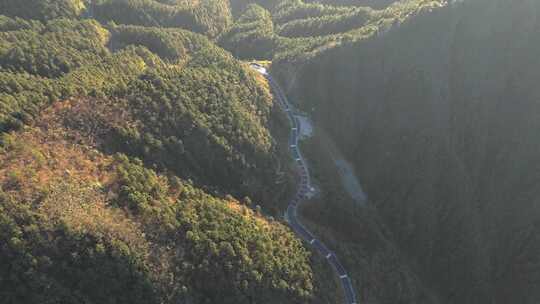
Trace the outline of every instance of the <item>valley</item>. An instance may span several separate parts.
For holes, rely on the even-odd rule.
[[[302,125],[298,116],[295,109],[291,105],[281,90],[264,68],[254,65],[256,70],[267,78],[279,102],[282,109],[288,117],[291,127],[291,133],[290,148],[293,159],[297,162],[300,179],[300,187],[291,201],[285,214],[285,219],[296,233],[306,242],[310,244],[323,258],[327,260],[336,273],[341,283],[347,304],[357,304],[354,288],[345,269],[339,261],[335,254],[323,243],[318,240],[310,231],[306,229],[298,219],[298,206],[303,203],[305,199],[316,195],[315,190],[312,184],[308,166],[299,148],[299,142],[300,134],[303,133],[300,129]]]
[[[275,303],[308,304],[537,304],[540,300],[540,180],[539,101],[540,4],[534,0],[6,0],[0,1],[0,304],[48,303],[266,304]]]

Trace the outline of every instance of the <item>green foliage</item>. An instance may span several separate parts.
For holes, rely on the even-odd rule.
[[[300,37],[321,36],[342,33],[355,29],[360,28],[366,24],[373,17],[373,13],[371,9],[362,7],[354,10],[349,10],[345,13],[322,16],[323,17],[313,17],[295,20],[286,23],[278,27],[278,33],[283,36],[290,37]]]
[[[7,303],[41,303],[49,301],[67,303],[175,303],[187,301],[198,303],[212,302],[231,303],[269,303],[307,300],[312,294],[312,272],[308,263],[309,255],[289,229],[277,222],[265,220],[234,201],[227,201],[208,195],[191,184],[175,177],[167,178],[143,167],[142,162],[117,154],[111,168],[106,169],[100,174],[110,174],[112,185],[108,191],[112,200],[105,205],[99,204],[99,193],[71,180],[62,181],[60,186],[53,184],[33,203],[16,199],[25,189],[20,188],[0,196],[0,273],[0,291]],[[88,213],[88,209],[97,206],[98,211]],[[0,180],[4,187],[6,181]]]
[[[53,20],[45,24],[24,22],[19,19],[5,19],[4,24],[33,28],[3,32],[5,55],[3,60],[4,72],[0,72],[1,93],[0,126],[4,131],[19,128],[33,119],[49,102],[76,96],[91,96],[103,98],[121,98],[116,107],[126,107],[136,121],[137,128],[114,126],[115,133],[108,141],[107,151],[122,151],[141,158],[148,164],[156,164],[202,185],[267,202],[267,206],[283,201],[275,193],[285,194],[288,184],[275,184],[277,158],[273,140],[268,132],[272,102],[250,73],[229,55],[202,36],[179,29],[165,29],[111,25],[111,33],[92,21]],[[111,45],[117,52],[112,54],[105,45]],[[64,65],[53,64],[61,58]],[[24,46],[28,51],[15,51]],[[275,185],[266,191],[267,184]],[[272,212],[278,212],[275,205]],[[86,120],[83,125],[92,123]]]
[[[186,60],[189,55],[206,48],[213,48],[213,45],[204,36],[198,35],[188,31],[177,29],[164,29],[135,26],[116,26],[111,29],[114,43],[113,48],[120,49],[130,45],[141,45],[163,58],[171,61]]]
[[[79,15],[84,8],[84,4],[82,0],[5,0],[0,3],[0,12],[1,14],[13,17],[19,17],[27,19],[34,19],[43,21],[62,17],[69,18],[73,18]]]
[[[2,22],[7,29],[0,33],[0,81],[3,85],[0,89],[0,130],[5,131],[19,127],[37,114],[41,108],[56,100],[81,95],[111,95],[113,89],[124,88],[128,80],[134,78],[146,68],[159,62],[158,57],[145,49],[131,47],[111,55],[106,46],[110,33],[94,21],[76,21],[65,19],[57,19],[44,24],[3,17]]]
[[[383,9],[393,4],[393,3],[400,2],[400,0],[303,0],[307,3],[313,3],[329,5],[335,6],[352,7],[370,7],[376,9]]]
[[[269,12],[260,6],[254,4],[249,6],[242,16],[238,18],[231,29],[220,37],[220,45],[232,52],[237,58],[264,59],[270,59],[275,51],[277,42],[277,38],[274,33],[273,26],[272,17]]]
[[[178,215],[182,222],[179,230],[186,236],[185,243],[187,254],[183,257],[184,263],[190,271],[190,280],[198,294],[196,302],[247,303],[258,302],[265,303],[305,301],[312,293],[311,270],[307,264],[308,254],[297,239],[292,236],[289,230],[277,223],[265,223],[250,212],[246,216],[209,197],[196,192],[186,196],[184,200],[189,203],[181,205]]]
[[[280,5],[275,8],[273,16],[274,21],[279,24],[283,24],[295,20],[299,20],[311,18],[320,18],[326,16],[331,16],[340,15],[355,11],[348,8],[330,5],[323,5],[319,3],[307,3],[301,0],[290,0],[281,2]]]
[[[288,62],[293,61],[300,62],[313,57],[319,53],[339,46],[343,43],[366,39],[376,34],[388,31],[392,26],[416,15],[422,11],[442,6],[446,2],[438,0],[407,0],[397,1],[390,5],[375,6],[378,10],[363,6],[360,2],[350,6],[341,6],[341,3],[295,0],[283,0],[281,1],[234,1],[230,4],[236,8],[236,14],[240,14],[231,28],[220,36],[219,44],[240,58],[249,59],[283,61]]]
[[[246,9],[248,7],[252,4],[255,4],[260,6],[268,10],[273,10],[275,6],[276,6],[284,0],[229,0],[230,2],[232,12],[237,16],[241,15]]]
[[[26,29],[26,30],[30,30],[34,28],[40,28],[41,24],[40,22],[32,20],[27,20],[19,18],[20,17],[11,18],[4,15],[0,15],[0,31],[4,32],[7,31],[14,31]]]
[[[83,15],[108,23],[106,27],[91,19],[76,19],[85,8],[78,1],[25,1],[32,11],[21,11],[13,0],[0,4],[1,12],[18,18],[0,16],[0,132],[12,131],[36,122],[44,133],[51,131],[55,135],[39,142],[51,146],[68,141],[71,148],[82,151],[122,152],[143,161],[133,161],[124,156],[115,157],[111,168],[101,166],[93,171],[109,175],[109,184],[93,188],[92,196],[71,200],[90,186],[80,186],[66,169],[65,176],[52,176],[50,184],[24,188],[32,182],[17,170],[6,173],[6,181],[0,181],[11,192],[0,199],[0,243],[9,245],[0,247],[0,294],[17,303],[215,303],[245,303],[306,302],[313,296],[312,275],[308,253],[287,228],[277,222],[263,218],[263,213],[280,214],[292,189],[287,161],[278,149],[270,130],[284,133],[284,126],[275,123],[278,112],[260,78],[228,53],[213,44],[205,37],[180,28],[188,29],[214,37],[229,29],[231,21],[228,1],[196,1],[105,0],[93,2]],[[321,45],[321,39],[288,39],[274,35],[271,14],[260,6],[251,6],[222,40],[266,44],[245,52],[243,56],[256,56],[265,49],[268,59],[275,53],[309,49]],[[52,218],[42,207],[47,204],[61,207],[66,212],[77,212],[85,220]],[[36,167],[63,164],[63,159],[52,160],[34,148]],[[254,212],[234,201],[233,196],[253,199]],[[70,98],[45,111],[44,120],[39,119],[41,111],[53,102]],[[63,178],[66,187],[58,187],[52,180]],[[92,156],[84,164],[89,167],[95,160]],[[158,171],[181,177],[163,177]],[[129,243],[131,237],[146,246]],[[203,187],[215,195],[211,196],[196,187]],[[24,194],[32,198],[31,202],[19,198]],[[49,124],[65,127],[59,132]],[[92,214],[85,208],[99,208]]]
[[[41,215],[26,204],[14,201],[7,195],[2,193],[0,197],[0,278],[0,292],[5,303],[160,303],[145,271],[141,266],[138,256],[118,240],[112,241],[101,235],[75,231],[62,223],[55,224],[45,221]]]
[[[248,76],[243,68],[235,67],[232,59],[224,54],[211,52],[215,67],[207,67],[210,49],[206,49],[203,54],[197,54],[181,71],[164,69],[150,71],[128,85],[122,96],[126,98],[128,110],[136,120],[142,122],[137,129],[120,127],[118,133],[120,137],[113,142],[126,143],[119,150],[143,159],[147,163],[171,170],[180,176],[193,179],[196,183],[215,187],[220,190],[226,189],[241,197],[247,195],[256,199],[276,201],[265,189],[276,176],[275,145],[267,129],[270,116],[270,104],[267,96]],[[278,189],[284,185],[275,185]]]
[[[208,0],[194,1],[170,4],[166,4],[153,0],[102,0],[92,5],[93,17],[103,22],[113,21],[120,24],[127,24],[157,27],[178,27],[205,34],[214,37],[229,26],[231,19],[228,2],[223,0]]]
[[[30,23],[14,31],[12,29],[3,31],[0,36],[0,66],[4,71],[19,72],[26,72],[30,74],[51,78],[59,77],[79,67],[95,62],[99,56],[105,53],[103,30],[94,22],[89,21],[77,22],[63,19],[49,22],[42,26],[36,23],[32,24],[31,30],[23,29],[29,27]],[[10,23],[17,23],[16,19]]]
[[[336,38],[330,36],[322,37],[311,37],[289,38],[281,36],[275,33],[271,16],[268,11],[257,5],[250,5],[243,15],[238,19],[231,29],[220,36],[219,43],[221,46],[230,51],[237,57],[244,59],[248,59],[269,60],[282,57],[291,57],[304,55],[326,45]]]
[[[140,161],[131,161],[121,155],[117,160],[121,186],[118,201],[126,203],[129,208],[138,214],[145,223],[153,223],[152,229],[165,230],[160,235],[169,234],[168,238],[163,245],[169,244],[171,238],[182,251],[173,258],[180,269],[178,275],[180,282],[188,287],[188,297],[193,297],[196,302],[249,303],[255,300],[262,303],[272,303],[276,300],[284,301],[291,296],[298,300],[304,300],[312,294],[311,271],[307,263],[308,253],[284,226],[258,218],[252,211],[241,212],[235,208],[244,209],[236,202],[227,202],[210,196],[179,179],[175,190],[170,188],[168,180],[143,167]],[[172,192],[181,193],[176,203],[172,204],[167,195]],[[163,217],[171,212],[176,215]]]
[[[118,174],[120,187],[118,199],[120,206],[128,208],[136,213],[145,213],[156,204],[163,203],[168,193],[163,181],[160,181],[154,171],[142,167],[142,162],[138,161],[131,162],[124,156],[119,158]]]

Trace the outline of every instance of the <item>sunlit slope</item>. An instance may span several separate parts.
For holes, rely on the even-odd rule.
[[[217,35],[228,27],[231,21],[231,15],[228,1],[224,0],[177,1],[135,0],[99,0],[92,6],[91,16],[103,22],[113,21],[118,24],[128,24],[145,26],[164,27],[177,27],[182,28],[207,35],[213,37]]]
[[[397,25],[422,13],[442,7],[446,5],[446,1],[432,0],[407,0],[397,1],[388,6],[377,8],[362,5],[354,6],[328,5],[316,2],[307,2],[300,0],[283,0],[270,4],[264,1],[249,1],[237,12],[239,16],[231,28],[220,37],[220,45],[231,51],[236,57],[252,59],[302,60],[313,55],[335,47],[342,43],[364,39],[387,31]]]
[[[6,303],[39,303],[51,301],[66,303],[164,303],[193,302],[250,303],[255,298],[262,303],[305,301],[312,295],[312,275],[307,252],[284,225],[256,214],[248,207],[231,198],[223,199],[209,195],[189,182],[172,175],[163,175],[144,167],[142,162],[119,154],[103,154],[98,144],[103,138],[92,130],[106,130],[101,119],[124,120],[127,114],[118,109],[85,114],[94,116],[93,124],[82,127],[75,122],[86,108],[96,109],[97,99],[77,99],[55,104],[44,112],[34,127],[3,136],[0,160],[0,260],[1,292]]]
[[[54,101],[71,97],[88,96],[101,97],[108,106],[124,107],[134,120],[130,126],[111,125],[114,135],[104,147],[111,151],[121,151],[141,158],[147,162],[220,192],[228,192],[242,197],[248,196],[277,212],[281,195],[287,195],[291,180],[281,178],[288,165],[281,158],[269,129],[280,130],[273,122],[276,114],[268,91],[259,85],[253,74],[228,54],[200,35],[178,29],[164,29],[130,26],[116,26],[106,29],[94,21],[55,20],[44,23],[4,18],[0,25],[5,29],[0,35],[3,47],[0,51],[0,81],[5,84],[1,87],[0,124],[3,131],[17,129],[39,117],[41,109]]]

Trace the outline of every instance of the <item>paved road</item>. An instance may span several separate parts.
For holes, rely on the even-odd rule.
[[[297,165],[301,177],[299,187],[295,196],[290,202],[287,209],[285,217],[291,227],[297,235],[312,246],[320,255],[326,259],[339,277],[346,299],[346,304],[357,304],[355,291],[350,279],[345,269],[336,256],[328,247],[319,240],[306,228],[300,222],[297,215],[298,206],[308,197],[313,190],[310,174],[305,160],[301,152],[298,144],[300,131],[300,125],[295,115],[295,111],[279,86],[267,72],[265,69],[257,65],[252,65],[252,68],[259,72],[267,78],[280,106],[286,113],[289,119],[291,126],[291,133],[289,143],[291,153]]]

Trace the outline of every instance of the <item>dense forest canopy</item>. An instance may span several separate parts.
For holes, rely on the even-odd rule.
[[[91,4],[89,14],[93,17],[103,22],[113,21],[120,24],[128,24],[145,26],[164,27],[177,27],[187,29],[199,33],[203,33],[211,36],[215,36],[228,27],[231,20],[231,13],[227,0],[208,0],[175,2],[150,0],[99,0]]]
[[[264,218],[233,199],[221,199],[211,196],[179,177],[162,175],[143,167],[142,161],[119,154],[107,155],[96,150],[97,134],[73,128],[73,116],[80,115],[79,109],[93,105],[91,99],[56,103],[33,128],[3,137],[0,173],[2,190],[0,198],[0,238],[3,244],[0,250],[0,277],[3,283],[0,288],[6,303],[32,303],[48,301],[67,303],[89,302],[120,303],[206,302],[249,303],[256,297],[262,302],[291,298],[306,299],[312,294],[311,269],[307,263],[308,253],[282,224]],[[111,113],[111,118],[119,119],[123,113]]]
[[[540,297],[540,213],[538,208],[539,108],[540,3],[534,0],[98,0],[4,0],[0,2],[0,296],[8,303],[342,303],[343,295],[335,273],[285,226],[283,215],[298,186],[296,171],[288,150],[289,121],[281,111],[266,79],[249,68],[250,59],[265,65],[298,109],[313,118],[315,135],[301,143],[318,194],[299,209],[299,218],[344,262],[360,303],[449,304],[539,303]],[[348,195],[335,164],[335,149],[351,163],[370,199],[366,206],[361,206]]]
[[[232,11],[239,15],[232,27],[221,35],[220,45],[230,51],[237,57],[247,59],[289,60],[293,59],[301,61],[312,57],[322,51],[336,47],[343,42],[361,40],[386,31],[406,20],[428,11],[444,6],[447,2],[443,0],[408,0],[396,1],[387,6],[374,8],[360,5],[354,6],[316,2],[307,2],[300,0],[283,0],[281,1],[233,1],[233,8],[238,7]]]
[[[84,0],[41,0],[43,1],[35,0],[4,0],[0,5],[0,12],[4,15],[14,17],[19,17],[29,19],[34,19],[43,21],[51,19],[64,17],[69,18],[77,17],[86,7]]]
[[[313,297],[312,271],[307,251],[284,225],[253,211],[260,204],[267,213],[276,214],[293,187],[287,159],[275,144],[284,134],[268,90],[259,77],[209,40],[228,23],[228,6],[220,7],[216,1],[145,3],[132,7],[132,1],[95,2],[91,3],[28,1],[24,10],[17,2],[2,2],[0,21],[0,124],[2,133],[0,171],[1,247],[0,292],[8,303],[32,303],[48,301],[67,303],[116,303],[241,302],[305,301]],[[162,24],[117,19],[113,16],[96,17],[100,9],[121,4],[134,9],[133,14],[176,13]]]

